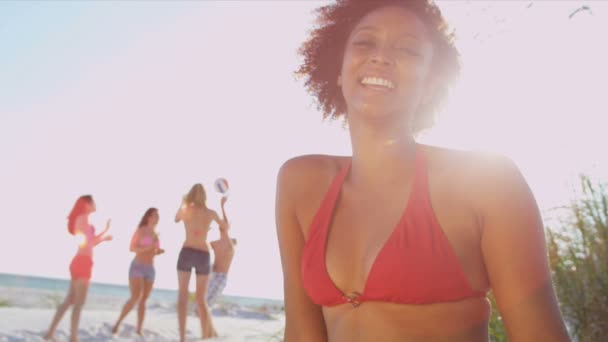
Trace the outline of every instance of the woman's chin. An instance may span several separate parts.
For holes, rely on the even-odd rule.
[[[348,113],[349,120],[359,119],[376,121],[402,119],[407,111],[403,108],[390,103],[378,101],[367,101],[356,104],[356,106],[349,107],[349,115]]]

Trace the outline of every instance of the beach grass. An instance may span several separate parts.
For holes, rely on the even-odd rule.
[[[489,325],[489,334],[491,342],[505,342],[508,340],[505,328],[502,322],[502,319],[498,310],[496,302],[492,293],[487,297],[490,301],[491,309],[491,315]]]
[[[570,205],[556,209],[558,219],[547,229],[549,258],[554,284],[560,303],[560,308],[573,340],[582,341],[598,341],[605,340],[608,329],[608,258],[608,185],[581,174],[578,192],[580,196],[572,201]]]

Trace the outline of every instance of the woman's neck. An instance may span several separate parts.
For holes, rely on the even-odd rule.
[[[202,203],[192,202],[191,201],[190,206],[193,206],[197,208],[207,209],[206,203]]]
[[[141,226],[138,228],[141,230],[149,231],[153,231],[154,227],[146,224]]]
[[[400,120],[365,120],[349,120],[349,126],[353,155],[352,159],[351,180],[354,184],[373,185],[379,182],[389,182],[396,177],[401,177],[404,172],[412,171],[416,144],[406,120]]]

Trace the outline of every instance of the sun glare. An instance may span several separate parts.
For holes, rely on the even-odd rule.
[[[466,14],[460,13],[451,13],[460,16],[455,18],[457,34],[459,29],[464,37],[457,42],[463,56],[463,70],[461,79],[453,90],[452,99],[439,121],[436,131],[430,134],[434,140],[447,145],[495,151],[519,160],[538,157],[538,150],[549,150],[557,148],[577,149],[582,146],[588,146],[589,133],[597,130],[597,125],[590,124],[602,106],[599,91],[602,87],[598,73],[605,72],[606,49],[597,45],[599,33],[607,29],[607,25],[588,12],[577,13],[573,18],[568,16],[576,7],[573,3],[529,6],[523,3],[507,16],[504,11],[505,6],[487,6],[487,11],[477,13],[477,16],[493,18],[493,22],[486,22],[483,38],[474,33],[475,25],[463,24]]]
[[[79,232],[75,234],[74,239],[79,247],[80,248],[84,248],[86,245],[86,237],[83,233]]]

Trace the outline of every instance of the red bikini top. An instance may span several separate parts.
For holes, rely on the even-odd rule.
[[[472,289],[447,238],[435,217],[429,195],[426,162],[418,146],[416,150],[414,178],[407,205],[401,218],[375,259],[367,278],[362,292],[344,293],[337,287],[328,274],[325,261],[327,237],[334,210],[341,188],[350,168],[350,163],[336,176],[326,194],[312,222],[304,248],[301,266],[304,289],[315,304],[323,306],[333,306],[349,302],[355,307],[366,301],[375,301],[408,304],[424,304],[455,301],[471,297],[485,297],[485,291],[476,291]]]

